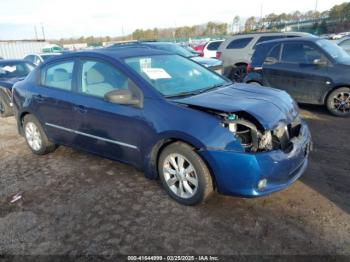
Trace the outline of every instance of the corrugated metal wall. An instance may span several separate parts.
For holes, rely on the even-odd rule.
[[[42,48],[49,44],[48,42],[24,41],[8,41],[10,42],[1,41],[0,44],[0,56],[4,58],[5,59],[20,59],[24,57],[25,55],[35,53],[40,53],[42,52]]]

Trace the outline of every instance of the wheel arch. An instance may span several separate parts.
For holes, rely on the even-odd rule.
[[[344,88],[350,88],[350,85],[348,84],[338,84],[340,85],[336,85],[334,86],[326,92],[322,99],[322,104],[326,105],[328,98],[331,93],[337,89]]]
[[[161,154],[164,149],[168,146],[172,144],[177,142],[181,142],[189,146],[194,149],[194,150],[198,155],[205,163],[210,173],[213,183],[214,190],[216,187],[216,180],[211,167],[206,159],[201,156],[198,152],[204,147],[199,145],[198,143],[189,142],[187,139],[176,137],[166,137],[168,138],[163,138],[157,141],[152,148],[150,152],[148,157],[146,157],[146,161],[145,165],[146,167],[144,171],[145,171],[146,178],[147,177],[151,179],[159,179],[158,168],[158,161]]]

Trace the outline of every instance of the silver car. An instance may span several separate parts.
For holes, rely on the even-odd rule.
[[[280,38],[314,36],[307,33],[296,32],[292,32],[284,33],[278,32],[280,33],[261,33],[243,34],[235,35],[229,38],[224,42],[220,46],[218,50],[217,57],[223,61],[224,75],[234,81],[238,82],[242,82],[247,72],[247,67],[250,62],[255,49],[256,45],[262,42],[276,39]]]

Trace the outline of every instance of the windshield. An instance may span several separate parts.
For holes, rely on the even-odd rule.
[[[25,62],[2,62],[4,61],[0,62],[0,78],[9,78],[24,77],[28,75],[34,68],[35,67],[30,64]]]
[[[164,96],[169,97],[191,95],[207,91],[211,89],[231,83],[209,70],[186,58],[176,55],[154,55],[156,56],[144,57],[134,57],[125,59],[125,63],[127,64]]]
[[[156,46],[155,47],[155,48],[166,51],[178,54],[185,57],[191,57],[196,56],[188,50],[183,47],[182,47],[178,45],[169,43],[170,44],[151,44]]]
[[[323,39],[316,42],[316,43],[330,55],[333,59],[339,63],[350,63],[350,57],[345,50],[340,47],[336,44],[328,40],[325,40]]]

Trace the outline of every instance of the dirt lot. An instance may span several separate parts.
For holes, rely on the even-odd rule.
[[[350,139],[350,119],[339,119],[328,115],[322,109],[315,107],[303,107],[302,114],[311,127],[316,150],[312,153],[309,167],[303,178],[288,189],[268,197],[257,199],[243,199],[216,195],[206,204],[195,207],[187,207],[177,204],[168,197],[158,182],[147,180],[142,173],[129,166],[63,147],[52,154],[41,157],[31,154],[24,141],[16,132],[15,119],[0,119],[0,254],[63,254],[78,255],[93,254],[104,255],[127,254],[214,254],[218,255],[235,254],[275,255],[280,254],[350,254]],[[22,192],[24,198],[11,205],[10,197],[18,192]]]

